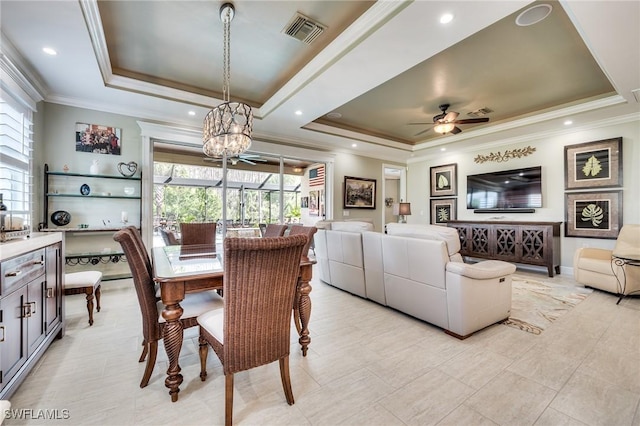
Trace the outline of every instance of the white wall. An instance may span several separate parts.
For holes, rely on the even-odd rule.
[[[457,163],[458,190],[457,203],[457,218],[463,220],[557,221],[565,223],[564,156],[564,146],[618,137],[623,137],[623,223],[640,223],[640,120],[615,125],[535,137],[515,143],[505,142],[504,146],[497,141],[489,147],[480,147],[462,150],[452,150],[422,161],[411,162],[408,166],[408,199],[412,204],[413,215],[408,218],[409,223],[430,223],[429,192],[430,167],[453,163]],[[466,208],[466,175],[527,167],[542,166],[543,200],[543,208],[536,209],[536,213],[522,214],[480,214]],[[564,224],[563,223],[561,266],[572,269],[573,255],[576,249],[583,246],[601,247],[611,249],[614,245],[616,240],[564,237]],[[493,152],[523,148],[531,145],[537,150],[529,156],[500,163],[493,162],[475,163],[474,158],[479,154],[486,155]],[[571,269],[565,269],[565,274]]]

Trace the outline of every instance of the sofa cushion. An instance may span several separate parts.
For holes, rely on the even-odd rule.
[[[346,222],[331,222],[331,230],[335,231],[352,232],[358,232],[373,231],[374,227],[372,223],[361,221],[352,221]]]
[[[443,226],[420,224],[414,224],[390,223],[386,225],[386,230],[388,235],[400,236],[435,240],[440,241],[445,241],[447,245],[447,250],[450,257],[460,251],[460,244],[458,232],[455,228],[443,227]]]
[[[468,264],[456,262],[448,262],[445,269],[449,272],[475,279],[485,280],[512,274],[516,271],[516,266],[507,262],[495,260],[487,260],[472,264]]]

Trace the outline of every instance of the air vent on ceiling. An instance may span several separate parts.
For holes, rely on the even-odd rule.
[[[293,17],[283,30],[284,33],[305,43],[310,44],[314,41],[325,31],[326,27],[323,25],[314,21],[298,12]]]
[[[477,110],[473,111],[467,113],[467,115],[474,117],[482,117],[494,111],[489,108],[485,107],[484,107]]]
[[[631,91],[633,92],[632,93],[636,100],[636,101],[640,103],[640,89],[635,89]]]

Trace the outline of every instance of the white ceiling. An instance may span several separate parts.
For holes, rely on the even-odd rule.
[[[240,97],[253,105],[257,119],[254,128],[256,140],[333,150],[361,152],[374,157],[400,161],[432,151],[444,144],[478,143],[501,137],[558,129],[567,117],[577,126],[591,121],[638,118],[640,106],[631,92],[640,88],[640,1],[550,1],[552,14],[540,23],[526,28],[514,25],[515,16],[532,3],[528,1],[325,1],[235,1],[236,16],[231,25],[231,98]],[[21,68],[46,101],[128,115],[151,121],[199,129],[210,106],[220,103],[222,30],[218,12],[221,2],[187,1],[1,1],[0,8],[3,62]],[[485,106],[494,110],[488,124],[460,125],[462,134],[440,136],[430,131],[414,136],[425,128],[409,122],[430,122],[440,103],[447,103],[465,119],[468,112]],[[295,12],[300,12],[329,27],[313,45],[306,45],[281,33]],[[444,12],[454,13],[454,21],[444,26],[437,21]],[[58,50],[57,57],[42,54],[45,45]],[[329,112],[341,112],[341,120],[326,119]]]

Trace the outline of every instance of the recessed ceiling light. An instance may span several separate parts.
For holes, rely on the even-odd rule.
[[[515,21],[518,26],[529,26],[537,23],[543,20],[550,14],[552,10],[552,6],[548,4],[541,4],[528,8],[518,15]]]
[[[446,149],[447,148],[443,147],[439,150],[444,151],[446,151]]]
[[[196,114],[195,111],[188,111],[188,115],[193,116],[197,115]]]
[[[52,48],[48,47],[45,47],[41,50],[43,50],[43,52],[49,55],[53,56],[57,55],[57,51]]]
[[[337,112],[331,112],[326,115],[326,117],[332,119],[340,119],[342,116],[342,114]]]
[[[569,125],[573,124],[573,121],[569,120],[566,120],[564,123],[564,125],[568,126]]]
[[[445,24],[450,23],[453,19],[454,18],[453,14],[449,13],[444,13],[440,18],[440,22],[441,24]]]
[[[295,110],[295,115],[299,115],[298,116],[302,115],[302,111],[301,110],[297,110],[296,112]]]
[[[355,144],[354,142],[351,146],[353,147],[351,148],[356,148],[357,146],[356,142]]]

